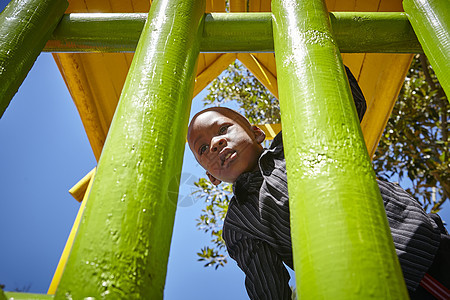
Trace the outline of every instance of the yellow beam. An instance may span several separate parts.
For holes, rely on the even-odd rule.
[[[223,54],[212,63],[202,72],[196,76],[195,81],[194,91],[193,98],[199,93],[212,81],[226,69],[236,58],[236,53],[226,53],[228,54]]]
[[[70,233],[65,245],[63,252],[61,256],[55,272],[48,290],[46,294],[54,295],[58,286],[66,263],[73,244],[74,239],[80,223],[81,218],[83,214],[86,203],[87,198],[92,185],[96,169],[95,168],[87,174],[80,182],[88,178],[89,182],[87,186],[80,184],[79,186],[80,188],[84,186],[84,197],[78,212]],[[81,193],[81,189],[80,191],[77,193]]]
[[[402,86],[407,72],[412,60],[413,56],[409,54],[395,55],[385,55],[384,65],[389,67],[384,67],[382,72],[378,72],[378,78],[374,78],[372,70],[376,69],[380,61],[375,56],[372,60],[371,55],[367,54],[363,67],[362,74],[359,79],[360,84],[363,91],[366,96],[367,106],[367,111],[361,123],[362,130],[370,158],[374,156],[378,144],[388,120],[389,120],[392,110]],[[371,81],[376,83],[371,83],[372,90],[364,85]],[[368,70],[364,70],[366,67]],[[389,80],[384,79],[389,78]]]
[[[62,74],[71,95],[80,115],[90,143],[95,156],[97,160],[99,159],[107,133],[102,126],[102,123],[93,92],[88,77],[88,70],[85,70],[82,58],[79,54],[52,54]]]
[[[69,190],[69,193],[79,202],[83,201],[82,200],[85,195],[87,189],[88,191],[88,187],[91,181],[91,177],[95,174],[96,167],[95,167],[76,184]]]
[[[278,89],[277,78],[257,59],[255,55],[246,53],[238,53],[237,57],[244,65],[276,98],[278,98]]]
[[[263,130],[266,136],[266,140],[273,140],[273,139],[281,130],[281,124],[258,124],[260,125],[255,125],[257,126],[262,130]]]

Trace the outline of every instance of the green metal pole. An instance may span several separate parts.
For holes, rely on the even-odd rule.
[[[332,31],[341,53],[422,53],[423,51],[407,18],[406,14],[397,12],[332,12],[330,16]]]
[[[61,17],[68,6],[67,0],[12,0],[0,14],[0,117],[1,117],[34,63]]]
[[[393,244],[381,196],[364,142],[339,51],[332,35],[324,0],[273,0],[272,5],[274,32],[274,40],[283,128],[283,133],[290,199],[291,229],[295,270],[299,298],[308,299],[408,299],[407,292]]]
[[[203,33],[201,45],[201,51],[208,52],[249,52],[252,48],[258,52],[268,52],[273,51],[272,22],[271,13],[215,13],[213,14],[207,14],[205,18],[205,29]]]
[[[160,0],[153,2],[117,107],[99,163],[96,175],[76,237],[56,294],[57,299],[83,299],[87,297],[115,299],[162,299],[175,212],[179,178],[181,171],[196,66],[199,50],[199,41],[203,27],[205,0]]]
[[[137,43],[146,19],[147,14],[137,13],[130,14],[122,13],[84,14],[73,13],[64,16],[43,51],[50,52],[134,52]],[[405,14],[396,12],[332,12],[330,16],[333,32],[338,45],[341,52],[352,53],[423,53],[421,47]],[[205,15],[205,24],[200,47],[200,52],[273,52],[272,13],[212,13]]]
[[[420,42],[438,78],[440,83],[447,95],[450,95],[450,0],[403,0],[403,7]]]
[[[64,15],[44,49],[47,52],[134,52],[136,48],[140,36],[148,16],[147,13],[73,13]]]

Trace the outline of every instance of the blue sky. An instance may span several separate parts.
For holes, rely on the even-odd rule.
[[[0,284],[4,284],[6,290],[22,289],[30,285],[29,292],[46,293],[55,269],[79,207],[79,203],[70,196],[68,190],[95,166],[96,162],[77,111],[51,54],[43,53],[39,57],[32,69],[0,121],[0,139],[2,143],[0,150],[1,164],[0,173],[1,207],[0,226],[1,230],[0,255]],[[223,268],[216,271],[211,268],[204,268],[202,263],[198,262],[196,252],[209,241],[208,236],[197,230],[195,221],[204,205],[198,201],[192,205],[179,207],[176,216],[166,283],[165,299],[245,299],[244,276],[233,261]],[[193,174],[195,179],[205,174],[186,148],[183,169],[184,174]],[[204,92],[193,100],[192,112],[196,112],[203,107],[201,102]],[[190,193],[190,186],[186,184],[181,187],[180,195],[185,196]],[[441,215],[449,224],[450,218],[448,204]],[[4,0],[0,4],[0,11],[6,5]]]

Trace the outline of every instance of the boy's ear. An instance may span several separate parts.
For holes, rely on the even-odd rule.
[[[222,182],[213,176],[208,172],[206,172],[206,174],[211,182],[213,184],[217,186],[218,185]]]
[[[260,144],[264,141],[266,136],[265,135],[264,131],[261,130],[258,126],[254,125],[253,124],[252,129],[255,135],[256,141]]]

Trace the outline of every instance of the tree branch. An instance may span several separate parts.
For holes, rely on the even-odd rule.
[[[449,161],[448,142],[448,124],[447,117],[448,119],[447,110],[447,105],[449,105],[444,91],[441,86],[436,86],[430,74],[428,69],[429,65],[426,57],[424,54],[420,54],[419,58],[423,69],[426,81],[428,83],[432,90],[437,90],[438,102],[442,112],[441,117],[441,125],[442,137],[443,141],[448,144],[444,144],[444,159],[443,163],[445,164]],[[450,198],[450,188],[448,184],[441,180],[439,180],[444,191],[443,199],[442,199],[432,208],[434,209],[438,203],[440,206],[448,198]],[[434,174],[432,175],[438,180]]]

